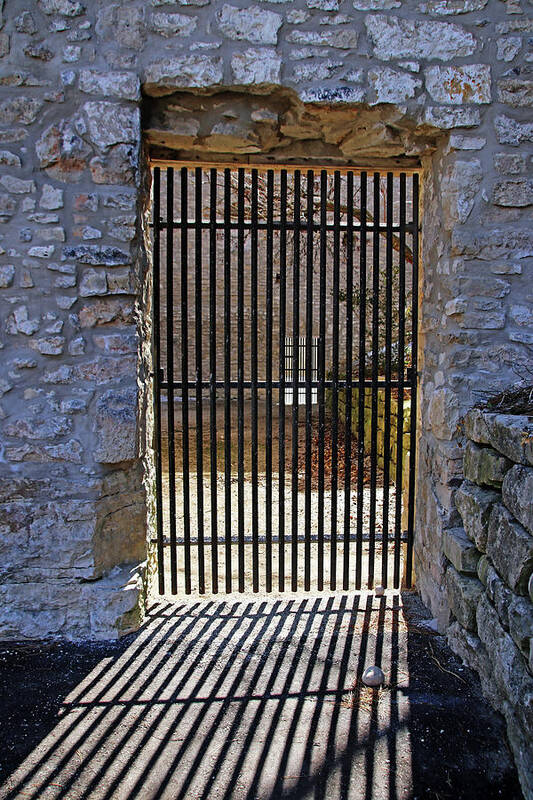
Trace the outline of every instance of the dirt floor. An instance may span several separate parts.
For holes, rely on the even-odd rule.
[[[482,696],[477,678],[454,658],[443,640],[427,623],[427,614],[416,595],[390,592],[380,599],[371,594],[297,595],[280,598],[227,598],[156,604],[142,631],[118,643],[3,646],[0,650],[0,799],[118,800],[162,798],[260,800],[311,798],[318,800],[494,800],[518,800],[521,795],[506,743],[503,722]],[[381,664],[387,680],[380,690],[365,689],[360,679],[366,665]]]

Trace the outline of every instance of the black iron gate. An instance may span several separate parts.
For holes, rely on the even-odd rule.
[[[418,259],[419,241],[419,181],[418,174],[294,169],[190,167],[153,168],[153,339],[158,571],[160,592],[275,591],[411,585],[413,543],[416,428]]]

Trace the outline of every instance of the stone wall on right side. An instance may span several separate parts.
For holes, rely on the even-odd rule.
[[[456,493],[455,502],[462,519],[463,526],[445,531],[444,550],[448,562],[445,580],[448,597],[454,620],[448,630],[448,639],[451,646],[480,676],[484,692],[490,701],[505,716],[509,740],[517,765],[525,798],[533,799],[533,448],[533,421],[532,417],[489,413],[474,408],[465,418],[466,446],[464,453],[464,481]]]

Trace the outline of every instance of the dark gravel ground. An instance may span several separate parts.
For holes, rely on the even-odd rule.
[[[519,800],[522,796],[506,741],[503,721],[491,708],[482,695],[477,677],[454,657],[443,638],[423,624],[427,614],[417,595],[405,594],[403,598],[402,624],[405,635],[409,680],[399,692],[408,699],[409,714],[407,722],[411,765],[407,768],[403,752],[397,753],[398,790],[392,785],[373,787],[366,774],[366,789],[360,794],[341,781],[338,793],[325,789],[332,765],[323,762],[314,775],[311,769],[289,790],[277,781],[272,791],[245,796],[277,798],[360,798],[383,800],[429,799],[434,800]],[[106,658],[109,670],[136,640],[136,634],[117,642],[95,644],[79,643],[0,644],[0,798],[66,798],[70,800],[97,797],[182,797],[188,800],[201,796],[191,790],[181,789],[169,794],[161,789],[151,791],[142,789],[106,794],[55,789],[30,790],[20,787],[13,792],[9,777],[58,725],[64,698]],[[347,706],[342,700],[343,713],[360,723],[365,714],[368,724],[365,745],[353,739],[353,752],[366,748],[367,758],[376,759],[371,770],[380,771],[378,738],[383,737],[382,723],[372,717],[375,697],[364,707],[369,690],[361,689],[359,669],[362,661],[356,652],[353,691]],[[365,637],[378,642],[388,635],[367,624],[360,629],[352,611],[351,633],[335,633],[337,637],[348,637],[350,648],[362,650]],[[214,791],[201,797],[241,797],[235,786],[231,794]],[[343,764],[352,763],[348,736],[348,746],[337,759]],[[310,700],[309,686],[303,683],[302,699]],[[361,704],[359,716],[354,718],[353,705]],[[305,702],[302,706],[309,715],[313,703]],[[395,721],[391,721],[388,736],[394,734]],[[400,651],[405,646],[400,635]],[[366,608],[361,603],[358,614]]]

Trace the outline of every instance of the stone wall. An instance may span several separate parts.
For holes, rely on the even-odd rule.
[[[533,420],[529,417],[502,415],[473,410],[465,418],[467,442],[464,454],[464,480],[456,494],[456,504],[462,519],[462,526],[447,530],[444,540],[444,551],[447,559],[446,586],[454,620],[448,630],[448,639],[453,648],[480,674],[484,691],[491,702],[505,716],[509,739],[518,767],[525,797],[533,798],[533,753],[531,746],[533,726]]]
[[[459,523],[453,497],[461,478],[462,460],[456,425],[477,389],[504,387],[519,364],[527,362],[533,341],[530,270],[533,256],[531,150],[533,140],[530,6],[523,0],[299,0],[245,4],[238,0],[119,0],[115,2],[66,0],[5,0],[0,21],[0,461],[1,483],[0,636],[110,636],[138,621],[142,609],[153,512],[150,394],[150,323],[149,238],[144,218],[149,198],[148,153],[196,158],[285,161],[421,167],[424,198],[420,324],[420,417],[416,567],[421,594],[445,626],[449,611],[444,582],[443,532]]]

